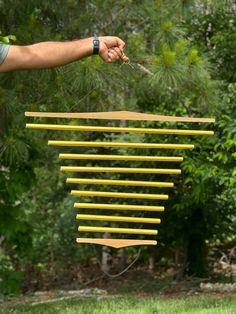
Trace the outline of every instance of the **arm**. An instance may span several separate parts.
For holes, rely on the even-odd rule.
[[[8,54],[4,62],[0,66],[0,72],[5,72],[17,70],[32,69],[40,69],[56,67],[76,61],[93,54],[93,50],[92,37],[84,39],[66,42],[43,42],[27,46],[10,46]],[[103,37],[99,37],[100,43],[99,56],[106,62],[112,63],[119,59],[123,61],[128,61],[128,58],[123,53],[125,43],[120,38],[111,36],[107,36]]]

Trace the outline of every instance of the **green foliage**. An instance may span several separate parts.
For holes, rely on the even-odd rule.
[[[6,44],[10,44],[10,42],[15,41],[16,41],[16,36],[12,35],[5,36],[1,36],[2,32],[0,30],[0,43]]]
[[[17,276],[19,269],[33,269],[33,273],[39,273],[54,279],[57,271],[64,270],[77,263],[88,263],[93,253],[85,246],[78,247],[73,240],[77,234],[77,224],[72,206],[72,200],[68,195],[69,187],[64,184],[64,177],[58,173],[57,150],[48,149],[45,143],[50,136],[65,139],[65,134],[24,130],[24,111],[94,111],[129,110],[167,115],[216,116],[217,123],[213,127],[216,135],[212,138],[193,137],[184,141],[195,143],[196,150],[184,153],[183,174],[181,178],[171,178],[175,184],[167,209],[162,218],[158,240],[164,245],[185,253],[186,261],[185,269],[191,274],[201,275],[205,272],[206,242],[235,238],[235,183],[236,179],[235,158],[236,133],[235,118],[235,52],[235,22],[233,10],[226,10],[224,5],[213,7],[210,3],[204,6],[195,1],[89,1],[60,0],[55,2],[49,1],[10,1],[0,1],[1,30],[5,34],[16,34],[17,44],[28,44],[45,40],[67,40],[89,36],[95,33],[102,35],[114,34],[127,40],[127,53],[133,66],[117,64],[113,65],[105,64],[97,57],[92,57],[62,68],[40,71],[29,71],[0,75],[0,234],[3,257],[0,279],[4,286],[4,293],[17,292],[21,278]],[[71,139],[124,141],[129,140],[144,142],[180,142],[183,138],[146,135],[124,135],[85,133],[78,134],[71,132]],[[157,127],[169,127],[169,124],[135,122],[126,124],[130,126]],[[130,175],[129,179],[162,181],[162,177],[157,175],[147,176]],[[143,151],[133,149],[128,153],[156,155],[158,151],[152,150]],[[111,153],[106,149],[84,149],[82,153]],[[145,162],[121,163],[129,167],[148,167]],[[144,187],[132,191],[155,194],[156,189]],[[1,36],[0,41],[8,43],[16,38]],[[204,128],[203,126],[177,124],[179,128],[191,127]],[[84,165],[96,165],[96,161],[84,161]],[[82,124],[86,122],[75,120],[71,124]],[[125,177],[121,174],[111,176],[118,179]],[[113,152],[124,154],[126,150],[114,150]],[[121,191],[121,187],[113,187],[114,191]],[[109,120],[109,125],[119,125]],[[101,126],[105,122],[96,122]],[[163,163],[163,168],[170,165]],[[88,185],[80,188],[89,189]],[[155,162],[148,165],[155,166]]]
[[[0,297],[4,295],[16,294],[20,294],[20,287],[22,282],[23,276],[24,275],[20,272],[15,270],[14,264],[12,262],[9,256],[0,253]]]
[[[191,37],[208,55],[211,61],[215,66],[214,74],[216,79],[225,80],[229,82],[235,82],[236,78],[235,71],[236,63],[234,55],[234,52],[236,48],[236,35],[235,2],[229,1],[228,5],[225,1],[214,1],[215,4],[199,12],[193,12],[192,18],[188,20],[189,25],[188,29]]]

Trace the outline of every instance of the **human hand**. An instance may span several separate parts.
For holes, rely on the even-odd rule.
[[[122,62],[126,62],[130,59],[124,54],[124,50],[125,42],[118,37],[110,36],[102,36],[104,37],[99,37],[100,41],[100,45],[99,54],[102,59],[106,62],[111,63],[113,63],[119,60],[124,61]]]

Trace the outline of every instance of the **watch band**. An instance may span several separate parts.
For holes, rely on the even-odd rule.
[[[93,54],[99,54],[99,50],[100,44],[99,38],[95,35],[93,38]]]

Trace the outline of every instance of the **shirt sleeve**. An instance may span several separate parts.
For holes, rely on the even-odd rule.
[[[0,65],[3,63],[8,53],[10,46],[11,45],[1,44],[0,45]]]

